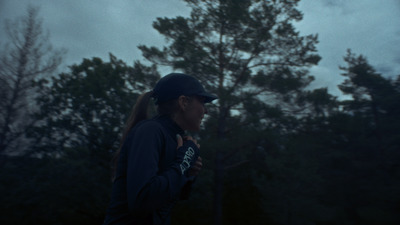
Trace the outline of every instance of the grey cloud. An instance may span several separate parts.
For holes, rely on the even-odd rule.
[[[51,41],[54,47],[63,47],[69,50],[64,64],[69,65],[80,62],[83,58],[100,57],[107,60],[110,52],[129,64],[136,60],[143,60],[141,53],[136,46],[140,44],[162,47],[165,43],[164,38],[153,29],[152,24],[157,17],[174,17],[179,15],[188,16],[190,11],[182,0],[154,0],[150,1],[140,0],[118,0],[112,1],[106,0],[90,1],[86,0],[64,1],[42,0],[0,0],[0,20],[2,24],[5,18],[13,19],[17,16],[23,16],[27,3],[32,3],[41,7],[40,15],[43,19],[45,28],[49,30],[51,35]],[[337,94],[337,85],[343,79],[340,75],[339,65],[344,65],[343,57],[346,53],[346,49],[350,48],[355,53],[365,55],[373,66],[378,65],[380,71],[395,74],[400,74],[400,51],[397,47],[400,43],[400,5],[398,0],[375,1],[371,0],[330,0],[312,1],[304,0],[299,3],[299,10],[304,13],[304,19],[295,25],[302,35],[318,34],[320,43],[316,46],[322,58],[320,65],[310,71],[316,78],[312,85],[316,87],[327,86],[331,92]],[[4,32],[0,32],[0,42],[4,43]]]

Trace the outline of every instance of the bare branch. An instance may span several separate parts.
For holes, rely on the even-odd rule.
[[[35,110],[34,105],[34,98],[38,92],[38,88],[32,85],[35,79],[41,78],[55,71],[61,63],[64,50],[54,50],[49,42],[49,34],[43,32],[42,25],[42,20],[38,18],[39,9],[32,6],[28,6],[26,15],[12,22],[8,20],[6,22],[6,32],[9,40],[0,56],[0,84],[2,89],[7,91],[1,93],[2,101],[0,108],[2,112],[0,120],[2,123],[0,129],[0,154],[6,152],[6,149],[13,143],[22,138],[27,127],[34,123],[31,113]]]
[[[224,167],[224,170],[229,170],[240,166],[246,163],[250,162],[250,160],[245,160],[238,162],[228,166]]]

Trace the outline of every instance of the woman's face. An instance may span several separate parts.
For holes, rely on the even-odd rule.
[[[183,121],[185,127],[182,129],[193,131],[199,131],[202,120],[204,118],[204,114],[207,114],[207,110],[204,103],[205,99],[203,97],[199,97],[195,96],[197,97],[188,97],[187,100],[187,104],[184,109],[183,111],[182,118],[182,123]]]

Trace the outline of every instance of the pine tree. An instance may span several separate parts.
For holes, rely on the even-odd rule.
[[[166,38],[168,44],[161,49],[155,47],[139,46],[145,58],[158,65],[169,66],[176,70],[196,76],[206,87],[210,91],[217,94],[219,98],[215,107],[210,106],[209,113],[209,120],[207,128],[211,133],[207,136],[218,140],[220,147],[214,147],[215,153],[215,164],[214,173],[215,183],[214,200],[215,224],[221,224],[222,220],[223,173],[225,167],[231,167],[226,160],[233,153],[244,150],[238,146],[246,146],[246,142],[251,142],[240,137],[244,133],[236,132],[245,126],[272,126],[274,118],[269,117],[272,111],[293,110],[298,108],[295,103],[299,93],[314,79],[308,75],[308,67],[317,64],[320,58],[316,53],[317,35],[301,36],[291,23],[302,19],[302,15],[296,8],[298,1],[261,1],[221,0],[217,1],[209,0],[185,0],[191,10],[190,17],[186,18],[179,16],[175,18],[159,18],[153,23],[153,27]],[[242,140],[241,144],[235,146],[230,144],[231,140]]]

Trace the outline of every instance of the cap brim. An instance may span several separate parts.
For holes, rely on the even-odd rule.
[[[207,103],[211,102],[216,99],[218,99],[218,97],[214,95],[207,93],[200,93],[202,94],[197,94],[197,95],[205,98],[205,101],[203,102]]]

